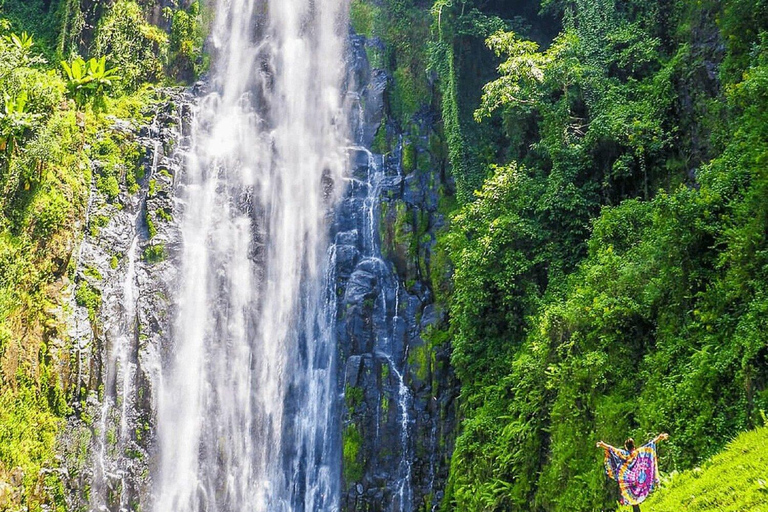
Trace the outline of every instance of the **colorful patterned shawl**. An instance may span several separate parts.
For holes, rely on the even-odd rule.
[[[604,462],[607,475],[611,478],[618,481],[621,495],[621,505],[637,505],[643,502],[659,482],[656,448],[655,441],[651,442],[635,450],[631,455],[625,450],[609,447],[605,449],[605,457]]]

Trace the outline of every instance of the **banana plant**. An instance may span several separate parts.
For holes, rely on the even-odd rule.
[[[71,96],[74,98],[77,105],[81,106],[84,102],[91,78],[87,76],[87,66],[85,62],[82,58],[75,58],[70,65],[65,61],[60,62],[68,78],[67,88]]]
[[[105,90],[121,80],[121,77],[117,74],[118,68],[107,69],[105,56],[99,59],[93,58],[86,62],[81,58],[74,59],[70,64],[63,60],[61,64],[67,76],[68,80],[67,87],[70,94],[75,100],[78,106],[83,106],[89,97],[99,98],[104,94]]]

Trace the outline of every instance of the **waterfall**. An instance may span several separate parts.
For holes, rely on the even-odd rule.
[[[184,213],[180,224],[183,241],[176,317],[157,389],[158,462],[155,478],[155,512],[332,511],[339,507],[339,436],[333,407],[337,392],[333,328],[336,306],[332,289],[334,252],[328,241],[328,220],[341,191],[346,161],[342,93],[347,6],[344,0],[219,0],[211,40],[214,65],[207,95],[196,105],[189,152],[177,192]]]

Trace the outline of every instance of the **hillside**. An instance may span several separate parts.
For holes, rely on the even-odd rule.
[[[672,475],[665,481],[661,489],[649,499],[643,507],[644,512],[684,512],[756,512],[768,510],[768,427],[763,427],[740,435],[726,447],[724,451],[713,457],[700,467]]]

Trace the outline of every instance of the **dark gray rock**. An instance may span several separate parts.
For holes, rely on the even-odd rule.
[[[435,510],[443,496],[455,421],[454,400],[459,390],[450,369],[448,346],[434,346],[424,333],[445,322],[445,316],[434,306],[430,278],[430,260],[435,241],[435,230],[445,223],[437,211],[441,188],[450,189],[441,168],[417,169],[403,177],[401,166],[402,147],[398,147],[385,158],[357,148],[350,152],[350,174],[346,195],[335,211],[336,275],[335,291],[338,297],[337,336],[343,374],[341,391],[346,393],[342,427],[346,436],[351,428],[360,436],[355,463],[362,466],[362,474],[353,481],[343,481],[341,506],[344,511],[396,511]],[[350,125],[360,147],[369,147],[384,118],[383,94],[389,79],[383,70],[368,71],[361,37],[352,37],[352,73],[350,97],[359,97],[358,112],[350,112]],[[420,115],[423,134],[416,138],[417,151],[426,151],[427,135],[440,115]],[[385,126],[390,138],[402,139],[396,126]],[[377,45],[381,41],[366,41],[365,45]]]

